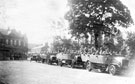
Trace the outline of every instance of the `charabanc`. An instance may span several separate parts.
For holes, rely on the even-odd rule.
[[[74,58],[72,61],[72,68],[79,67],[86,68],[85,62],[82,60],[81,55],[82,54],[76,54],[75,53]]]
[[[67,65],[68,66],[69,65],[70,67],[72,63],[72,59],[71,54],[64,53],[62,52],[63,53],[58,53],[57,56],[58,60],[58,64],[62,67],[63,65]]]
[[[56,56],[57,53],[51,53],[47,55],[47,63],[52,65],[53,64],[57,64],[58,66],[58,60]]]
[[[96,55],[89,55],[88,53],[89,60],[88,58],[87,67],[88,71],[91,71],[93,69],[100,69],[101,72],[108,72],[113,75],[121,73],[122,71],[128,69],[129,60],[125,57],[121,55],[112,55],[108,54]]]

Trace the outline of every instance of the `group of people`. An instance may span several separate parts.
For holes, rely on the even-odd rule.
[[[105,54],[112,55],[121,54],[114,51],[111,51],[107,48],[101,47],[97,49],[93,46],[94,47],[88,48],[85,47],[81,52],[82,53],[88,54],[99,55]]]

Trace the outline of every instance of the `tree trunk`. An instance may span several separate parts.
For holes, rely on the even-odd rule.
[[[99,34],[97,33],[95,33],[95,40],[94,38],[95,42],[95,48],[98,49],[98,38]]]

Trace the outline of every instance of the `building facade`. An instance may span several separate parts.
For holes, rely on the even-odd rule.
[[[25,34],[20,34],[22,33],[18,32],[14,29],[0,29],[0,60],[8,60],[6,59],[13,60],[26,59],[27,57],[26,55],[28,51],[28,42],[27,38]]]

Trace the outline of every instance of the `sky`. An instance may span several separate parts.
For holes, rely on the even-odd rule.
[[[69,27],[68,26],[67,21],[64,20],[64,15],[68,9],[67,4],[67,0],[0,0],[0,7],[3,3],[4,5],[4,10],[0,10],[3,11],[3,16],[1,17],[0,15],[1,22],[4,22],[0,24],[1,26],[7,28],[7,27],[14,28],[26,34],[28,38],[29,43],[33,43],[40,44],[46,42],[51,42],[53,37],[56,35],[67,35],[67,32],[65,28]],[[121,0],[129,9],[131,12],[132,17],[135,21],[135,13],[134,8],[135,10],[135,4],[134,6],[135,1],[133,0]],[[133,26],[128,29],[133,30],[134,26]],[[0,9],[2,9],[1,6]],[[6,27],[5,25],[6,23]]]
[[[65,29],[61,29],[59,23],[63,23],[62,24],[62,27],[65,28],[66,28],[66,23],[64,19],[64,14],[65,14],[67,9],[66,4],[66,0],[3,0],[5,1],[6,15],[6,23],[10,28],[14,28],[21,31],[21,32],[26,33],[26,34],[28,38],[29,43],[36,43],[38,44],[43,43],[47,41],[52,41],[52,37],[56,35],[64,34],[66,32],[61,33],[59,33]],[[58,24],[57,21],[59,22]]]

